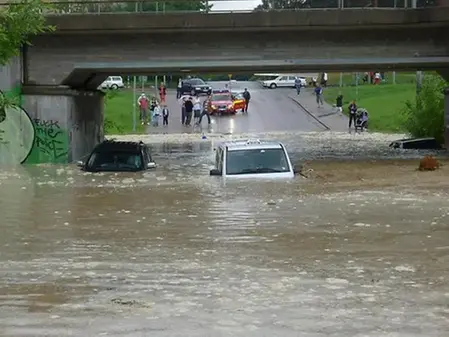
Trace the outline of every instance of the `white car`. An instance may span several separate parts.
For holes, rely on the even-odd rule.
[[[274,89],[278,87],[285,87],[294,88],[295,84],[296,76],[288,75],[281,75],[279,76],[261,81],[262,86],[268,88]],[[299,78],[301,82],[301,86],[303,87],[307,86],[307,82],[306,78],[302,77],[299,77]]]
[[[100,85],[101,89],[111,89],[116,90],[120,88],[124,88],[124,84],[123,79],[121,76],[110,76]]]
[[[216,151],[215,164],[215,168],[210,171],[210,176],[220,176],[228,178],[293,178],[296,172],[293,167],[285,146],[281,142],[254,140],[243,140],[241,141],[235,141],[225,142],[217,146]]]

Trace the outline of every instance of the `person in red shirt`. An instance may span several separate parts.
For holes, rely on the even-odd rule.
[[[166,96],[166,88],[164,84],[165,83],[161,83],[159,88],[159,92],[161,104],[165,104]]]
[[[137,102],[139,107],[140,113],[140,117],[141,123],[142,125],[146,124],[150,124],[148,122],[148,112],[149,100],[145,93],[142,93],[139,97]]]

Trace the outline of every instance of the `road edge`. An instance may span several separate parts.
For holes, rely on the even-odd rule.
[[[328,131],[332,130],[331,129],[328,125],[324,123],[321,119],[316,116],[302,104],[300,102],[289,95],[287,97],[300,107],[311,117],[315,120]]]

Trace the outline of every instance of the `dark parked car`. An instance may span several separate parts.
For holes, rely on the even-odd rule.
[[[181,93],[182,95],[186,94],[194,96],[194,95],[198,95],[203,94],[210,95],[212,91],[212,87],[205,83],[202,79],[198,78],[189,78],[191,79],[186,79],[182,81]]]
[[[133,172],[146,170],[157,167],[155,163],[152,159],[149,149],[143,142],[125,142],[110,140],[106,140],[96,146],[85,162],[79,160],[78,165],[83,170],[89,172]]]

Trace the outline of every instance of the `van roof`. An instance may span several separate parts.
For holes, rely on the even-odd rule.
[[[254,139],[247,139],[245,140],[241,140],[229,141],[221,143],[218,147],[227,147],[229,151],[241,150],[246,149],[269,149],[267,148],[276,149],[283,148],[282,143],[275,141],[264,140]]]

